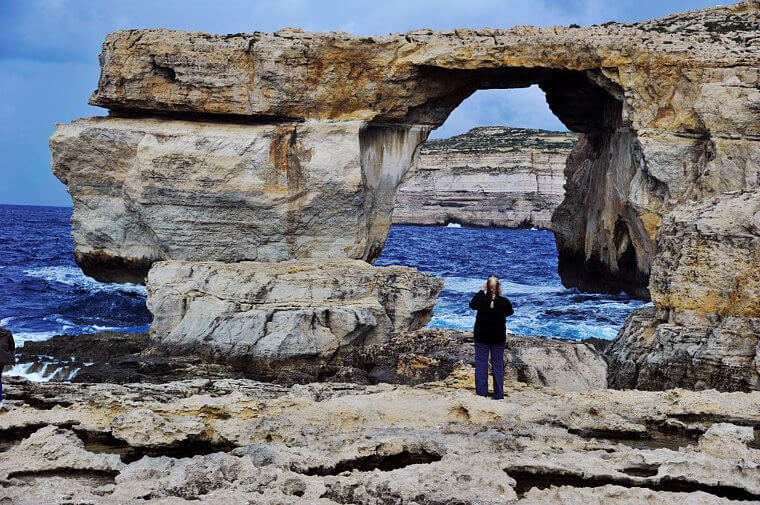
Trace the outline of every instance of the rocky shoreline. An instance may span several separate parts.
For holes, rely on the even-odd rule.
[[[474,396],[471,375],[454,373],[444,380],[415,385],[328,383],[285,386],[242,379],[198,379],[164,383],[100,384],[32,383],[22,379],[8,379],[6,409],[0,416],[0,491],[2,498],[18,505],[40,505],[70,503],[125,504],[152,503],[270,503],[371,504],[594,503],[727,504],[760,501],[760,393],[727,393],[674,390],[655,392],[597,389],[580,392],[509,382],[503,402]]]
[[[448,329],[425,328],[392,336],[388,341],[359,349],[350,357],[309,368],[295,362],[264,382],[251,379],[251,370],[203,362],[195,356],[155,356],[148,334],[63,335],[44,342],[29,342],[18,353],[19,363],[76,357],[82,367],[72,382],[33,383],[21,378],[5,377],[6,400],[0,415],[0,496],[17,505],[76,503],[118,504],[159,503],[281,503],[360,504],[603,503],[728,504],[760,500],[760,393],[673,390],[654,392],[607,389],[607,363],[602,354],[605,342],[580,342],[508,335],[505,354],[505,400],[495,401],[474,396],[472,333]]]
[[[457,374],[471,374],[474,361],[472,333],[444,328],[424,328],[416,331],[392,335],[388,341],[355,349],[352,354],[338,355],[327,361],[312,360],[307,363],[301,359],[279,360],[275,366],[256,367],[254,363],[215,363],[204,360],[194,353],[171,355],[151,341],[147,333],[136,334],[107,332],[85,335],[60,335],[43,342],[29,342],[17,352],[18,364],[35,364],[33,372],[49,365],[49,380],[60,381],[69,375],[54,373],[61,366],[69,373],[76,371],[70,381],[74,383],[159,383],[197,378],[212,379],[255,379],[287,386],[317,382],[348,382],[364,385],[383,383],[411,385],[442,380]],[[587,342],[522,336],[508,334],[505,355],[505,380],[550,387],[560,386],[567,390],[597,389],[606,387],[607,364],[596,346],[606,342],[591,340]]]

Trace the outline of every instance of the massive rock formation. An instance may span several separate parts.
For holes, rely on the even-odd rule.
[[[172,120],[115,118],[90,118],[59,126],[50,141],[54,173],[67,185],[73,199],[72,235],[76,244],[75,259],[87,274],[102,280],[142,282],[152,262],[167,259],[235,261],[280,261],[299,258],[359,258],[372,261],[379,255],[386,238],[395,190],[406,169],[404,163],[393,164],[397,156],[409,160],[419,141],[406,145],[406,138],[422,135],[416,130],[406,129],[393,145],[381,150],[386,162],[360,162],[362,125],[359,121],[245,124]]]
[[[19,505],[82,503],[134,505],[147,503],[248,504],[301,503],[377,505],[382,504],[417,505],[505,503],[661,504],[726,505],[760,501],[760,451],[752,428],[760,425],[760,393],[731,393],[674,391],[656,392],[599,390],[582,393],[514,384],[507,387],[505,402],[478,397],[471,392],[472,380],[451,379],[416,387],[389,385],[315,384],[287,387],[245,380],[196,380],[155,384],[34,384],[13,379],[6,384],[6,398],[11,410],[0,414],[0,436],[6,450],[0,453],[0,500]]]
[[[422,145],[415,172],[399,189],[392,217],[393,222],[403,224],[443,225],[453,222],[475,226],[551,228],[551,215],[564,198],[564,170],[567,157],[578,137],[572,133],[492,126],[477,128],[449,139],[427,141]]]
[[[760,192],[728,194],[698,202],[679,206],[668,214],[663,225],[664,233],[658,244],[650,287],[655,306],[638,309],[629,317],[617,338],[607,351],[610,361],[609,383],[615,387],[650,389],[664,389],[673,387],[714,388],[721,390],[760,390]]]
[[[315,34],[287,28],[273,34],[214,35],[164,30],[124,30],[108,36],[103,47],[100,82],[89,103],[110,108],[113,117],[63,124],[51,140],[54,172],[67,184],[74,203],[73,231],[78,264],[101,279],[139,279],[156,260],[271,261],[306,258],[374,260],[384,245],[397,188],[411,170],[429,130],[441,124],[454,107],[477,89],[522,87],[537,83],[545,92],[549,106],[570,130],[582,134],[568,161],[565,200],[552,217],[564,282],[587,289],[622,290],[648,298],[648,281],[677,275],[668,261],[657,261],[658,244],[679,243],[679,226],[664,225],[671,210],[730,192],[758,193],[760,157],[760,39],[757,35],[760,2],[754,0],[632,24],[608,23],[602,26],[433,31],[423,30],[377,37],[358,37],[343,33]],[[743,241],[715,242],[741,232],[730,220],[724,234],[705,236],[699,250],[724,247],[732,256],[747,250]],[[711,284],[715,263],[690,270],[689,284]],[[718,305],[706,300],[703,322],[716,329],[722,320]],[[656,309],[675,314],[680,310],[668,297],[654,297]],[[757,317],[756,305],[748,304],[741,317]],[[708,340],[725,350],[726,344],[713,335]],[[750,327],[735,330],[747,336]]]
[[[278,368],[281,362],[303,360],[327,362],[348,351],[383,342],[393,333],[419,329],[430,320],[437,296],[443,288],[443,279],[419,273],[414,269],[400,266],[374,267],[360,260],[294,260],[280,263],[163,262],[155,263],[148,276],[148,307],[154,316],[151,333],[153,343],[175,354],[195,354],[225,361],[248,364],[254,369],[265,370]]]
[[[123,114],[168,113],[161,123],[167,127],[178,118],[257,122],[262,130],[282,130],[284,118],[317,130],[333,128],[332,132],[301,146],[300,135],[286,135],[226,175],[232,182],[284,170],[298,181],[284,199],[299,212],[311,186],[325,181],[311,171],[342,171],[332,206],[339,248],[316,242],[306,247],[281,247],[269,255],[259,252],[259,242],[245,243],[248,235],[319,238],[335,227],[308,212],[301,221],[309,232],[288,232],[279,220],[254,219],[261,225],[250,235],[239,230],[242,216],[209,206],[208,215],[192,216],[212,227],[217,240],[233,235],[246,244],[230,254],[205,257],[212,260],[278,260],[287,257],[322,256],[371,259],[377,256],[388,228],[395,189],[413,163],[416,146],[426,138],[426,130],[441,124],[452,109],[478,88],[521,87],[536,83],[546,92],[548,104],[569,129],[583,134],[569,168],[567,203],[554,217],[563,267],[586,271],[585,279],[601,276],[644,293],[654,251],[654,240],[664,213],[674,204],[732,190],[757,188],[758,86],[757,0],[726,7],[705,9],[636,24],[615,24],[583,28],[515,28],[508,30],[418,31],[374,37],[357,37],[342,33],[315,34],[289,28],[273,34],[254,33],[223,36],[164,30],[119,31],[107,37],[101,56],[102,74],[90,102]],[[100,186],[75,179],[68,186],[75,204],[75,225],[84,221],[88,206],[101,208],[97,230],[74,226],[79,261],[95,272],[99,266],[147,265],[158,259],[194,259],[189,249],[164,243],[159,224],[145,216],[145,206],[167,215],[171,204],[145,192],[142,201],[133,202],[149,173],[175,175],[185,163],[158,170],[138,156],[130,174]],[[282,193],[262,192],[256,201],[223,191],[213,180],[198,180],[193,196],[166,189],[163,198],[190,196],[199,201],[230,198],[232,207],[282,207]],[[104,164],[94,152],[73,164],[57,156],[73,139],[53,136],[54,168],[66,182],[68,172],[100,173]],[[185,147],[194,145],[192,134],[184,134],[166,146],[186,161]],[[341,187],[352,179],[363,187],[349,204]],[[114,195],[125,200],[108,206],[93,199]],[[356,221],[353,234],[342,228],[349,219]],[[190,160],[200,178],[207,170]],[[118,122],[114,118],[101,121],[101,129]],[[121,162],[109,156],[107,170]],[[136,130],[149,119],[134,118]]]

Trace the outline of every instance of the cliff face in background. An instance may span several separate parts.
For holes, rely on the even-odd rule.
[[[401,224],[444,225],[453,222],[474,226],[550,228],[552,214],[564,197],[564,170],[567,157],[577,139],[576,133],[492,126],[472,129],[468,132],[448,139],[430,140],[422,145],[415,173],[402,184],[396,199],[392,221]]]

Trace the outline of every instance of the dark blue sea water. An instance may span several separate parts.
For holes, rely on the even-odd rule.
[[[562,287],[557,272],[557,258],[553,235],[545,231],[436,227],[394,226],[377,265],[401,264],[416,267],[422,271],[445,278],[445,289],[439,299],[431,325],[467,329],[472,327],[474,315],[467,305],[470,297],[481,285],[488,274],[495,273],[501,277],[504,292],[514,303],[516,314],[507,320],[509,329],[518,334],[573,338],[593,337],[613,338],[629,311],[641,304],[623,295],[616,296],[584,294]],[[10,329],[20,343],[30,340],[43,340],[60,333],[76,334],[108,330],[131,332],[147,331],[152,317],[145,307],[146,291],[144,286],[128,284],[103,284],[85,276],[73,261],[69,221],[72,209],[66,208],[19,206],[0,206],[0,324]]]
[[[77,334],[108,330],[131,332],[147,331],[152,318],[145,305],[147,292],[144,286],[125,284],[103,284],[85,276],[74,262],[72,254],[74,247],[70,234],[71,208],[0,205],[0,326],[11,329],[18,344],[30,340],[44,340],[54,335],[64,333]]]
[[[489,228],[393,226],[377,266],[395,264],[415,267],[423,272],[445,278],[445,287],[438,300],[430,326],[472,329],[474,322],[474,312],[467,306],[471,297],[483,284],[488,275],[494,274],[500,277],[504,295],[511,299],[516,313],[506,321],[508,330],[516,334],[577,339],[592,337],[613,339],[629,312],[643,303],[622,293],[618,295],[588,294],[563,287],[557,272],[557,253],[553,233],[540,230],[513,230]]]

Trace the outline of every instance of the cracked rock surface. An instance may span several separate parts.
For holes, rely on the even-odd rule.
[[[220,262],[160,262],[153,265],[148,276],[148,308],[154,316],[150,332],[152,344],[172,354],[200,355],[261,370],[278,368],[280,362],[299,359],[312,365],[336,360],[339,355],[367,345],[384,343],[393,333],[415,330],[425,325],[432,316],[436,298],[443,288],[443,280],[404,266],[374,267],[361,260],[311,260],[303,259],[276,263],[242,262],[229,264]]]
[[[202,380],[132,385],[32,383],[12,378],[7,386],[8,409],[0,414],[0,429],[4,451],[0,453],[0,496],[14,504],[95,503],[102,504],[173,503],[355,503],[359,504],[518,503],[734,503],[760,501],[760,452],[756,431],[760,424],[760,393],[673,390],[662,392],[599,390],[581,392],[512,383],[503,402],[474,396],[471,381],[450,379],[413,386],[390,385],[312,384],[287,387],[247,380]]]

